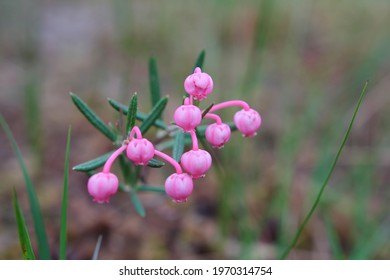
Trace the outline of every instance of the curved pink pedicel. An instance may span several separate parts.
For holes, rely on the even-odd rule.
[[[167,178],[165,182],[165,190],[168,195],[173,199],[173,201],[180,203],[182,202],[186,202],[188,198],[191,194],[193,190],[193,181],[191,177],[187,174],[185,173],[177,174],[179,173],[174,173]]]
[[[201,71],[201,70],[198,66],[194,71],[194,73],[190,75],[185,79],[184,83],[184,87],[185,91],[195,99],[197,100],[201,100],[206,99],[208,95],[212,92],[213,88],[213,81],[210,75]]]
[[[88,191],[90,195],[94,198],[93,201],[98,203],[102,203],[109,202],[109,197],[117,192],[119,184],[117,176],[111,173],[100,172],[100,173],[95,174],[89,178],[88,183]]]

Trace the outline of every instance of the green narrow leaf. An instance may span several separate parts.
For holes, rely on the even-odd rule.
[[[182,129],[180,129],[176,132],[175,137],[174,144],[172,152],[172,157],[178,162],[180,162],[181,157],[184,151],[185,142],[184,141],[185,135]]]
[[[149,63],[149,76],[150,88],[152,107],[156,105],[161,98],[160,87],[159,77],[158,72],[157,63],[155,59],[156,58],[150,58]],[[161,113],[158,118],[159,119],[163,118],[162,117]]]
[[[107,137],[112,141],[116,141],[117,140],[117,136],[115,132],[98,116],[92,110],[82,99],[75,94],[74,93],[70,93],[72,100],[81,113],[82,113],[91,124]]]
[[[142,192],[150,192],[165,193],[165,188],[160,186],[141,185],[137,187],[137,191]]]
[[[64,260],[66,259],[67,233],[67,219],[68,197],[68,187],[69,165],[70,144],[71,136],[71,128],[69,125],[68,133],[66,149],[64,167],[63,192],[61,212],[61,217],[60,236],[60,240],[59,259]]]
[[[141,126],[140,127],[142,134],[145,134],[153,124],[158,118],[159,116],[164,110],[166,106],[168,101],[168,97],[162,97],[152,109],[151,111],[145,120],[143,121]]]
[[[310,219],[313,214],[319,203],[326,186],[333,172],[338,161],[340,155],[343,149],[348,138],[354,122],[359,109],[366,91],[368,84],[368,80],[364,86],[355,109],[351,120],[344,137],[342,142],[335,157],[328,173],[313,204],[302,223],[298,229],[291,243],[286,249],[281,256],[281,259],[285,259],[296,244],[304,228]]]
[[[127,115],[128,113],[128,107],[116,101],[109,98],[108,97],[108,101],[111,106],[116,110],[119,112],[122,112],[122,114]],[[166,129],[166,126],[164,122],[160,120],[157,119],[154,123],[153,125],[157,127],[162,129]],[[147,118],[147,114],[137,111],[136,115],[136,119],[142,121],[143,121]]]
[[[39,252],[40,259],[51,259],[49,245],[44,223],[39,202],[36,195],[33,184],[28,172],[21,153],[19,148],[7,123],[0,113],[0,124],[4,131],[7,137],[11,144],[22,171],[28,195],[30,205],[30,209],[32,214],[37,240]]]
[[[202,50],[198,56],[194,65],[193,70],[194,71],[196,67],[204,68],[203,67],[203,66],[205,58],[206,53],[205,50]]]
[[[119,163],[122,173],[124,180],[127,183],[125,184],[130,184],[131,182],[131,177],[133,176],[132,172],[133,170],[130,160],[122,154],[119,157]]]
[[[105,163],[108,159],[115,151],[112,151],[99,157],[78,165],[74,166],[72,169],[76,171],[83,172],[89,172],[94,170],[104,165]]]
[[[15,217],[16,217],[17,227],[20,243],[21,248],[22,250],[23,258],[26,260],[36,260],[35,256],[31,243],[29,235],[25,221],[24,216],[20,207],[16,191],[13,188],[13,197],[12,195],[14,209]]]
[[[136,192],[135,191],[131,191],[129,194],[131,198],[131,200],[136,211],[141,217],[145,217],[145,210]]]
[[[138,100],[136,92],[131,99],[127,116],[126,129],[126,135],[128,135],[128,134],[133,127],[135,126],[137,110]]]
[[[102,235],[100,234],[97,241],[95,248],[93,253],[92,260],[97,260],[98,258],[99,253],[100,251],[102,240]]]
[[[147,166],[148,165],[149,167],[156,168],[160,168],[164,166],[165,164],[165,163],[160,161],[153,158],[148,162]]]
[[[202,116],[202,120],[206,115],[210,110],[211,110],[214,105],[213,102],[211,105],[204,110],[203,109]]]
[[[331,220],[330,217],[326,216],[325,219],[325,226],[329,242],[330,248],[333,258],[339,260],[344,259],[342,249],[341,251],[341,246],[336,230],[333,225]]]

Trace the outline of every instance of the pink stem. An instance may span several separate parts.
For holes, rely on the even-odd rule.
[[[176,173],[180,174],[182,173],[182,169],[179,163],[171,157],[164,153],[155,149],[154,154],[164,159],[168,162],[176,169]]]
[[[211,113],[212,112],[228,107],[234,106],[238,106],[242,107],[246,111],[250,109],[250,106],[245,102],[241,100],[233,100],[229,101],[223,102],[213,106],[209,112]]]
[[[108,159],[104,165],[103,169],[103,173],[109,173],[112,165],[115,160],[127,147],[127,145],[122,145],[119,149],[114,152]]]
[[[188,97],[186,97],[183,104],[186,105],[192,105],[192,96]]]
[[[198,141],[197,139],[195,130],[192,130],[188,132],[190,133],[192,140],[193,146],[193,150],[197,151],[199,149],[198,145]]]
[[[137,139],[141,139],[142,138],[142,134],[138,126],[134,126],[131,131],[130,135],[129,136],[129,140],[132,140],[134,136],[135,133],[137,137]]]
[[[214,119],[218,125],[222,124],[222,120],[221,119],[218,115],[210,113],[207,113],[205,116],[205,118]]]

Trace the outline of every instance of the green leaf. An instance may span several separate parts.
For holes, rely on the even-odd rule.
[[[149,63],[149,76],[150,88],[152,107],[156,105],[161,98],[160,89],[160,85],[158,72],[157,63],[155,59],[154,58],[150,58]],[[157,119],[161,119],[161,113]]]
[[[153,124],[158,118],[164,110],[166,106],[168,101],[168,96],[161,98],[153,108],[145,120],[143,121],[141,126],[140,127],[142,134],[145,134]]]
[[[97,241],[95,248],[93,253],[92,260],[97,260],[98,258],[98,257],[100,250],[102,241],[102,237],[103,238],[101,234],[100,234]]]
[[[44,223],[39,202],[36,195],[33,184],[28,172],[21,153],[19,148],[7,123],[0,113],[0,124],[4,131],[7,137],[11,144],[22,171],[28,195],[30,205],[30,209],[32,214],[39,252],[40,259],[51,259],[49,245]]]
[[[149,167],[156,168],[160,168],[164,166],[165,164],[164,162],[157,160],[153,158],[148,162],[147,166],[148,165]]]
[[[138,190],[136,191],[143,192],[150,192],[165,193],[165,188],[161,186],[155,186],[145,185],[141,185],[136,188]]]
[[[210,110],[211,110],[214,105],[213,102],[211,105],[204,110],[203,109],[202,116],[202,120],[206,115]]]
[[[83,114],[90,123],[107,137],[113,142],[117,140],[117,134],[98,116],[92,110],[83,100],[73,93],[70,93],[72,100],[81,113]]]
[[[206,53],[205,50],[202,50],[198,56],[194,65],[193,70],[194,71],[196,67],[204,68],[203,67],[203,66],[205,58]]]
[[[108,159],[115,151],[112,151],[99,157],[86,162],[80,164],[73,167],[72,169],[76,171],[85,172],[89,172],[94,170],[104,165],[105,163]]]
[[[135,126],[137,110],[137,106],[138,102],[137,98],[137,94],[135,93],[131,99],[129,106],[129,110],[127,115],[126,130],[126,135],[128,135],[128,134],[133,127]]]
[[[145,210],[136,192],[135,191],[131,191],[129,194],[134,207],[136,211],[141,217],[145,217]]]
[[[108,99],[109,104],[113,107],[113,108],[119,112],[121,112],[125,115],[129,114],[128,113],[128,107],[116,101],[109,98]],[[153,125],[157,127],[162,129],[166,129],[166,126],[164,122],[160,120],[157,119],[154,123]],[[136,116],[137,120],[143,121],[148,117],[147,114],[137,111]]]
[[[184,151],[185,142],[184,141],[185,135],[182,129],[179,129],[176,133],[172,152],[172,156],[176,161],[180,163],[180,160],[182,155]]]
[[[13,188],[13,195],[12,197],[13,201],[14,211],[16,218],[18,233],[23,256],[24,260],[36,260],[35,256],[31,243],[29,235],[25,221],[24,216],[20,207],[16,191]]]
[[[368,84],[368,80],[364,86],[353,114],[352,118],[345,134],[342,142],[335,157],[328,173],[313,204],[296,233],[291,243],[286,249],[281,256],[281,259],[285,259],[296,244],[304,228],[310,219],[317,207],[319,203],[326,186],[334,170],[339,158],[342,151],[348,138],[356,117],[366,91]]]
[[[69,127],[68,132],[67,143],[66,148],[64,168],[64,175],[63,192],[61,212],[61,217],[60,236],[60,240],[59,259],[64,260],[66,259],[67,236],[67,219],[68,197],[68,187],[69,165],[70,144],[71,136],[71,127]]]

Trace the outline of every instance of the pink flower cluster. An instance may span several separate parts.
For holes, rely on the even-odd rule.
[[[146,165],[154,156],[158,156],[164,159],[174,166],[176,172],[168,177],[165,182],[165,192],[176,202],[185,202],[191,194],[193,190],[193,180],[204,177],[207,172],[211,167],[212,161],[211,155],[206,151],[199,148],[195,129],[202,122],[202,113],[200,109],[193,104],[193,100],[204,100],[213,91],[213,81],[209,74],[202,72],[198,66],[194,72],[185,79],[184,86],[185,91],[190,95],[184,100],[184,104],[176,109],[174,115],[174,121],[183,131],[191,134],[192,144],[192,149],[186,152],[181,156],[180,163],[161,151],[156,150],[153,144],[142,136],[141,132],[137,126],[134,126],[130,133],[128,138],[124,141],[122,146],[109,157],[104,166],[102,172],[95,174],[89,178],[88,185],[88,190],[94,201],[100,203],[108,202],[110,197],[117,192],[119,184],[117,176],[109,171],[115,159],[126,150],[127,157],[137,165]],[[222,122],[221,118],[213,112],[227,107],[236,106],[243,108],[234,115],[234,122],[238,130],[246,137],[255,135],[261,124],[261,118],[258,112],[250,108],[246,102],[239,100],[233,100],[214,105],[203,117],[215,120],[215,122],[207,127],[205,134],[207,140],[214,148],[221,148],[229,141],[231,133],[230,127],[226,124]]]

